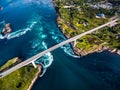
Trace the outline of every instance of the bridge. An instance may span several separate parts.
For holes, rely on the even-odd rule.
[[[115,20],[108,22],[102,25],[90,30],[83,33],[75,36],[60,43],[44,51],[39,53],[36,55],[35,55],[32,57],[22,62],[7,70],[1,73],[0,74],[0,78],[4,77],[18,69],[23,67],[31,63],[36,67],[35,63],[33,62],[35,61],[41,57],[42,56],[49,52],[50,52],[64,45],[74,41],[80,38],[85,35],[89,34],[102,28],[106,26],[108,26],[118,21],[119,19],[120,18],[116,18]]]

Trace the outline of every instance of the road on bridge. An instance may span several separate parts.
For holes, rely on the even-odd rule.
[[[95,31],[99,30],[99,29],[109,25],[119,20],[119,18],[118,18],[114,20],[104,24],[95,28],[90,30],[78,35],[64,41],[46,50],[42,52],[41,52],[34,56],[24,61],[9,69],[1,73],[0,74],[0,78],[1,78],[13,72],[18,69],[27,65],[33,62],[34,61],[35,61],[45,54],[54,50],[64,45],[74,41],[87,34],[89,34]]]

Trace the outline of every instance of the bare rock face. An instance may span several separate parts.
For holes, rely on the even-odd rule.
[[[4,35],[8,34],[12,32],[11,25],[10,23],[7,23],[3,29],[2,31],[2,35]]]

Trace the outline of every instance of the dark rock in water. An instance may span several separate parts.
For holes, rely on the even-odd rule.
[[[3,35],[4,35],[8,34],[12,32],[11,25],[10,23],[7,23],[3,29],[1,33]]]
[[[3,8],[4,7],[0,6],[0,10],[3,10]]]

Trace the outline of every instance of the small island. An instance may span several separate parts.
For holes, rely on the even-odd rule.
[[[7,23],[3,29],[1,33],[3,36],[8,34],[12,32],[11,23]],[[4,9],[2,8],[4,7],[0,6],[0,11]]]
[[[111,0],[73,0],[54,0],[53,3],[55,7],[57,15],[57,20],[58,26],[64,35],[68,38],[70,38],[77,35],[87,31],[103,24],[109,21],[113,20],[120,15],[120,5],[116,5],[116,3],[115,2],[111,2]],[[107,49],[108,50],[116,52],[119,54],[120,50],[120,22],[118,22],[103,28],[91,34],[86,35],[72,43],[71,44],[75,53],[78,55],[82,56],[95,52],[100,52]]]
[[[1,33],[3,36],[8,34],[12,32],[11,25],[10,23],[7,23],[3,29]]]

